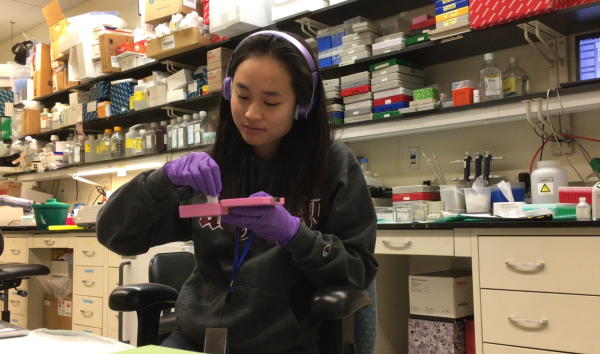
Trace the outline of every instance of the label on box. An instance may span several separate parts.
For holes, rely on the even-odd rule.
[[[455,0],[443,0],[442,3],[444,5],[453,1]]]
[[[166,36],[162,38],[161,37],[162,49],[164,51],[175,48],[175,43],[174,36],[172,35],[168,36]]]
[[[51,305],[51,301],[49,300],[44,300],[44,306],[49,306]]]
[[[448,26],[454,24],[458,22],[458,19],[456,18],[452,18],[454,19],[449,19],[451,20],[444,21],[443,26]]]
[[[391,104],[392,102],[392,100],[390,99],[386,99],[385,102],[386,106],[387,104]]]
[[[111,66],[115,68],[121,68],[120,63],[117,57],[115,56],[111,56]]]
[[[183,0],[183,5],[192,8],[196,9],[196,0]]]
[[[72,315],[72,301],[58,300],[58,315],[61,316],[71,317]]]
[[[87,103],[86,110],[87,108],[87,112],[95,112],[96,110],[97,103],[95,102],[89,102],[91,103]]]
[[[484,77],[485,89],[485,95],[488,96],[494,96],[501,95],[502,93],[502,84],[500,79],[500,75],[485,75]]]
[[[197,81],[194,81],[188,84],[188,93],[193,93],[197,92]]]
[[[445,6],[443,6],[443,11],[446,12],[451,10],[456,9],[456,3],[453,4]]]

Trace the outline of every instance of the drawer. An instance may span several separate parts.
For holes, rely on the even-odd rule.
[[[10,322],[11,324],[16,325],[23,328],[28,328],[27,325],[27,317],[23,315],[13,314],[11,312]]]
[[[562,352],[551,351],[547,351],[514,347],[513,347],[483,343],[483,350],[484,354],[560,354]],[[563,354],[567,353],[562,353]]]
[[[33,238],[33,248],[69,248],[69,240],[68,235],[47,235],[41,234],[43,235],[35,235]]]
[[[105,247],[101,245],[98,241],[96,237],[76,237],[76,245],[74,251],[74,265],[97,266],[104,266],[104,257]]]
[[[108,266],[111,267],[119,267],[122,261],[121,258],[121,256],[111,251],[107,250],[108,254],[108,262],[109,262]]]
[[[600,295],[600,259],[597,255],[600,248],[600,237],[486,237],[479,237],[480,283],[482,288],[575,294]]]
[[[25,316],[27,315],[27,297],[22,297],[17,295],[17,291],[12,288],[9,292],[9,304],[8,309],[11,313],[11,315],[14,314]],[[23,288],[18,288],[21,289]]]
[[[117,268],[111,267],[109,268],[108,269],[108,284],[106,288],[107,288],[107,297],[111,294],[113,290],[119,286],[119,269]]]
[[[102,329],[85,326],[73,324],[72,329],[73,331],[80,332],[88,333],[93,334],[100,336],[102,336]]]
[[[104,285],[104,271],[103,267],[98,267],[76,266],[74,273],[74,294],[94,296],[103,295]]]
[[[483,289],[481,293],[482,323],[483,341],[489,343],[508,345],[548,350],[591,354],[600,352],[600,323],[597,318],[600,311],[600,297],[592,296],[489,290]],[[533,323],[532,321],[545,321],[545,323]]]
[[[118,331],[114,330],[108,330],[107,335],[108,338],[113,339],[118,341]]]
[[[107,308],[107,326],[108,330],[113,330],[118,331],[118,312],[111,310],[108,306],[108,300],[107,298],[105,305]]]
[[[416,255],[425,255],[454,256],[454,239],[452,230],[417,230],[413,231],[395,230],[378,230],[375,249],[375,254],[393,254]]]
[[[103,298],[97,297],[74,295],[73,300],[73,323],[79,325],[98,328],[102,329]]]
[[[27,263],[27,238],[5,238],[4,253],[4,261],[7,263]]]

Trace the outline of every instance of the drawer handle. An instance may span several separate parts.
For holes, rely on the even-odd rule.
[[[20,249],[11,249],[11,252],[16,255],[16,254],[20,254]]]
[[[411,241],[396,241],[384,240],[381,242],[387,245],[392,244],[398,244],[409,245],[413,242]]]
[[[509,266],[518,266],[537,267],[544,267],[545,265],[545,263],[536,263],[518,262],[506,262],[506,265]]]
[[[89,314],[90,316],[93,315],[93,311],[80,310],[80,312],[84,315]]]
[[[83,250],[82,251],[83,253],[87,255],[88,253],[91,254],[92,257],[95,253],[95,251]]]
[[[94,285],[95,281],[91,280],[93,281],[87,280],[82,280],[82,283],[87,284],[87,283],[91,283],[91,285]]]
[[[528,319],[513,317],[508,317],[509,320],[513,322],[521,322],[539,324],[544,324],[544,325],[548,323],[548,320],[538,320]]]
[[[44,242],[48,245],[53,245],[55,242],[55,240],[51,239],[44,239]]]
[[[19,304],[20,302],[21,301],[14,300],[10,300],[10,303],[14,303]]]

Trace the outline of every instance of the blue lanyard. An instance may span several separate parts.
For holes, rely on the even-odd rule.
[[[241,256],[239,256],[239,246],[241,235],[241,229],[238,229],[238,234],[236,239],[235,250],[233,261],[232,270],[232,280],[230,284],[229,291],[226,298],[226,302],[229,302],[234,289],[234,283],[238,273],[239,269],[247,254],[250,247],[253,242],[256,234],[252,231],[245,246],[242,252]]]

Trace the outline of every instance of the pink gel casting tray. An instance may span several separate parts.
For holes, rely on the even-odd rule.
[[[257,197],[255,198],[249,198],[227,199],[221,200],[220,203],[214,203],[190,205],[184,205],[179,207],[180,217],[183,218],[191,218],[228,215],[228,208],[234,207],[251,206],[268,206],[283,205],[285,201],[285,198],[269,197]]]

